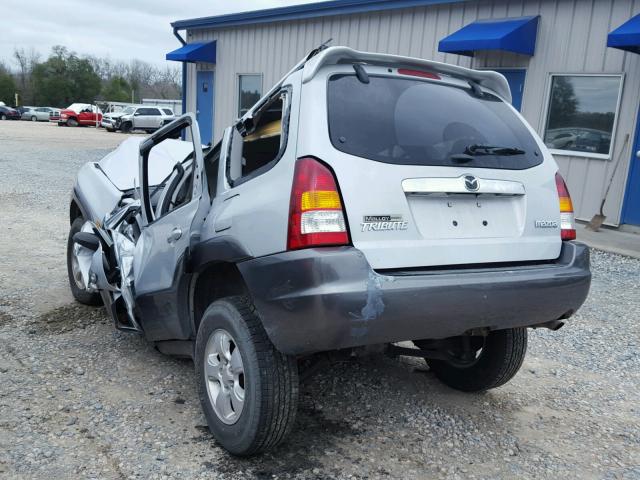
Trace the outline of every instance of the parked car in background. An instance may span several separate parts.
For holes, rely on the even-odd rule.
[[[199,397],[209,428],[220,444],[234,454],[249,455],[275,447],[289,433],[296,415],[298,396],[298,360],[315,353],[413,341],[415,348],[387,345],[390,354],[422,357],[436,377],[450,387],[471,393],[505,385],[519,370],[526,355],[528,328],[558,329],[580,308],[588,293],[591,279],[588,247],[576,240],[572,200],[552,155],[527,121],[512,107],[509,84],[502,74],[413,58],[355,51],[345,47],[320,48],[306,57],[235,123],[226,128],[218,145],[202,147],[195,115],[189,112],[147,138],[129,138],[98,163],[90,162],[80,169],[71,199],[67,262],[71,292],[81,304],[104,304],[118,329],[144,334],[162,352],[193,357]],[[121,117],[132,123],[145,115]]]
[[[115,123],[111,130],[120,130],[125,133],[135,130],[143,130],[150,133],[167,124],[176,119],[171,109],[165,108],[140,106],[134,107],[132,112],[123,115],[116,119]]]
[[[31,107],[23,112],[21,116],[21,120],[38,121],[49,121],[52,113],[56,111],[56,109],[49,107]]]
[[[83,125],[94,126],[102,121],[102,112],[95,105],[78,103],[74,103],[61,111],[59,120],[57,124],[61,126],[65,125],[73,127]]]
[[[14,106],[13,108],[19,112],[21,116],[25,111],[26,111],[30,110],[36,107],[32,106]]]
[[[138,106],[136,105],[126,107],[125,109],[116,112],[112,112],[104,114],[101,122],[101,126],[111,132],[113,132],[117,130],[116,124],[118,119],[124,115],[128,115],[133,114]]]
[[[21,116],[20,112],[17,110],[13,108],[6,106],[0,106],[0,120],[19,120]]]

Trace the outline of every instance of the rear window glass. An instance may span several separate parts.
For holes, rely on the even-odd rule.
[[[455,166],[508,169],[524,169],[540,164],[543,160],[536,143],[526,127],[506,103],[494,95],[486,93],[476,96],[471,89],[426,81],[393,77],[371,76],[368,84],[361,83],[355,75],[341,74],[330,77],[328,88],[328,114],[330,139],[336,149],[349,154],[386,163],[409,165],[442,166]],[[482,155],[475,154],[472,160],[463,162],[453,160],[452,156],[463,154],[470,145],[484,145],[515,148],[526,152],[518,155],[497,155],[485,150]]]

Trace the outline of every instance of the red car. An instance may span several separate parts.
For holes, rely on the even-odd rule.
[[[60,117],[58,120],[58,125],[61,126],[65,125],[73,127],[83,125],[95,126],[100,124],[102,117],[102,112],[96,106],[89,104],[74,103],[60,112]]]

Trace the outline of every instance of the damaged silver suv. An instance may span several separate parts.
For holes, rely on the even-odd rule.
[[[284,439],[294,423],[298,393],[298,361],[315,353],[384,344],[392,354],[423,357],[440,381],[462,391],[479,391],[501,386],[516,374],[525,356],[528,327],[558,329],[584,303],[590,284],[588,248],[576,241],[571,200],[556,163],[539,137],[511,105],[509,86],[502,75],[412,58],[354,51],[344,47],[318,48],[300,62],[225,133],[220,144],[203,149],[194,115],[185,114],[145,139],[130,138],[99,162],[86,164],[79,172],[71,203],[68,266],[70,287],[78,302],[105,305],[118,329],[141,333],[164,353],[193,357],[202,407],[213,435],[231,453],[247,456],[273,447]],[[412,340],[415,348],[392,344]]]

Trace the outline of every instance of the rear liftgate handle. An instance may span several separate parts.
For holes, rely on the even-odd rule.
[[[181,238],[182,234],[182,230],[178,227],[175,227],[170,234],[167,239],[167,242],[170,243],[174,242]]]

